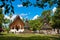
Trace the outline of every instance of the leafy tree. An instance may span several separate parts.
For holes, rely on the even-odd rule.
[[[4,15],[2,13],[2,9],[0,9],[0,27],[2,27],[2,24],[4,20]]]
[[[43,21],[43,22],[49,24],[49,23],[51,19],[51,11],[49,10],[45,10],[44,12],[43,10],[41,17],[42,15]]]
[[[0,8],[4,7],[5,8],[4,12],[5,10],[5,14],[8,13],[12,12],[13,14],[14,12],[14,8],[12,4],[12,2],[16,1],[14,0],[0,0],[1,3]]]
[[[12,11],[9,15],[10,19],[11,18],[13,14]]]
[[[2,27],[2,23],[4,23],[4,15],[5,14],[10,13],[14,13],[14,8],[12,4],[12,2],[16,1],[14,0],[0,0],[1,5],[0,6],[0,27]],[[3,12],[2,10],[3,6],[5,10],[4,9],[4,13],[3,15],[2,11]]]
[[[58,33],[59,33],[60,25],[60,11],[59,13],[60,9],[60,8],[57,8],[57,9],[53,16],[52,17],[52,26],[55,30],[55,28],[58,29]]]
[[[5,18],[4,20],[4,14],[2,14],[2,9],[0,7],[0,29],[1,27],[0,33],[1,31],[1,30],[5,29],[7,29],[7,28],[6,24],[10,23],[10,19]],[[3,24],[4,24],[4,25],[3,26]],[[4,29],[2,29],[2,28],[3,28]]]
[[[23,1],[24,0],[19,0],[22,2],[23,6],[27,6],[26,7],[34,5],[32,6],[36,7],[43,8],[47,6],[48,6],[49,3],[49,7],[51,7],[56,4],[60,7],[60,0],[34,0],[37,2],[33,3],[29,0]],[[47,3],[47,4],[46,5],[46,3]]]
[[[2,13],[2,9],[0,7],[0,32],[4,31],[2,29],[2,24],[4,19],[4,15]]]
[[[34,20],[30,20],[29,22],[30,26],[30,29],[34,31],[39,30],[40,30],[40,29],[42,22],[40,21],[43,21],[39,18],[41,17],[38,18]]]

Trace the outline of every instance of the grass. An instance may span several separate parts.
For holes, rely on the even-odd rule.
[[[0,33],[0,40],[60,40],[60,35],[49,35],[39,34],[35,34],[27,33],[15,34],[9,33],[11,34],[6,33],[2,33],[1,35]]]

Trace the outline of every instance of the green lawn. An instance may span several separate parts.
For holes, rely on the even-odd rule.
[[[60,40],[60,35],[47,35],[41,34],[37,34],[25,33],[21,34],[23,33],[19,34],[11,34],[3,33],[1,34],[0,35],[0,40]]]

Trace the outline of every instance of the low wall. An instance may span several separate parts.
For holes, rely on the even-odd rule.
[[[19,30],[14,29],[10,29],[9,33],[10,32],[17,33],[24,32],[24,29],[17,29]]]

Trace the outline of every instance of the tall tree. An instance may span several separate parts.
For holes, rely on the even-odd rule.
[[[0,32],[2,32],[2,24],[4,21],[4,15],[2,13],[2,9],[0,7]]]
[[[51,10],[45,10],[44,12],[43,10],[41,17],[42,15],[43,21],[43,22],[49,24],[49,22],[51,18]]]
[[[59,13],[60,9],[60,8],[57,8],[57,9],[53,16],[52,17],[52,26],[55,30],[55,28],[58,29],[58,33],[59,33],[60,25],[60,11]]]
[[[0,6],[0,26],[2,29],[2,23],[4,23],[4,15],[5,14],[10,13],[14,13],[14,6],[13,8],[12,2],[16,1],[14,0],[0,0],[1,5]],[[4,13],[3,15],[2,7],[3,9],[4,7]]]
[[[0,7],[0,27],[2,27],[2,24],[4,20],[4,15],[2,13],[2,9]]]
[[[39,16],[38,18],[34,20],[30,20],[29,22],[30,26],[30,29],[34,31],[39,30],[40,30],[40,29],[42,25],[42,20]]]

